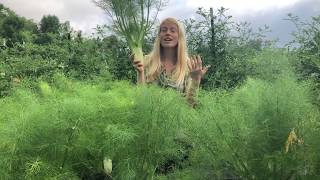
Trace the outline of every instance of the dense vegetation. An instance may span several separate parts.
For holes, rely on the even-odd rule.
[[[84,37],[81,32],[74,31],[67,22],[62,23],[55,15],[44,16],[39,24],[18,16],[14,12],[0,4],[0,169],[1,179],[193,179],[320,179],[320,119],[319,109],[320,75],[320,17],[313,17],[308,24],[291,14],[287,18],[297,26],[291,48],[274,48],[274,42],[266,39],[267,26],[257,31],[252,30],[248,23],[235,23],[224,8],[219,9],[214,16],[215,33],[212,35],[209,12],[200,8],[197,12],[199,19],[183,19],[188,37],[189,52],[203,55],[204,62],[213,66],[201,84],[203,88],[199,93],[199,104],[195,109],[189,106],[181,95],[173,90],[150,86],[141,87],[134,85],[136,74],[129,60],[130,50],[123,39],[110,33],[110,27],[98,26],[94,35],[89,37]],[[147,53],[152,46],[153,32],[148,32],[144,39],[143,50]],[[112,172],[107,172],[103,160],[112,159]]]

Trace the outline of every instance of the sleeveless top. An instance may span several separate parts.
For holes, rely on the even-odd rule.
[[[171,80],[170,75],[169,76],[166,72],[165,74],[165,70],[162,70],[156,79],[148,83],[154,84],[164,88],[171,88],[176,90],[181,93],[182,93],[183,96],[185,96],[189,104],[193,107],[194,107],[198,104],[195,98],[196,96],[198,87],[194,85],[190,76],[188,75],[185,76],[184,81],[181,85],[177,85],[176,82]]]
[[[171,88],[183,93],[187,92],[186,91],[187,86],[191,79],[189,79],[189,76],[185,76],[184,82],[183,83],[179,85],[174,81],[170,78],[170,74],[167,74],[164,69],[163,69],[155,80],[154,79],[151,83],[155,84],[161,87],[167,88]]]

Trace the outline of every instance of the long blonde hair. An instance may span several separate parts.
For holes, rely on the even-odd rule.
[[[176,19],[172,18],[167,18],[162,21],[160,25],[164,23],[165,22],[169,22],[175,24],[178,28],[178,35],[177,56],[177,60],[175,69],[172,74],[171,80],[175,82],[179,86],[183,84],[186,75],[188,70],[187,61],[188,61],[188,57],[186,41],[184,29],[183,27]],[[161,72],[161,47],[159,33],[160,35],[160,29],[159,32],[155,40],[153,50],[145,57],[146,77],[146,82],[150,82],[156,79]]]

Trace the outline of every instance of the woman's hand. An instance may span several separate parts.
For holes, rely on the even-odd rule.
[[[137,83],[139,84],[143,84],[145,83],[144,66],[141,60],[139,60],[134,56],[136,55],[131,55],[130,59],[132,59],[133,65],[134,67],[137,71]]]
[[[144,72],[144,66],[141,60],[136,59],[135,55],[133,55],[132,54],[131,59],[133,59],[133,64],[134,68],[138,71],[139,74],[143,74]]]
[[[190,61],[188,63],[189,70],[191,78],[196,81],[199,82],[201,81],[201,79],[203,76],[207,71],[210,66],[210,65],[203,68],[202,65],[202,61],[200,56],[198,55],[196,56],[192,56],[190,57]]]

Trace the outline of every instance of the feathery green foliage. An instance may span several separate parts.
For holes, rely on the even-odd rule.
[[[320,136],[315,134],[319,129],[318,123],[319,111],[312,104],[312,98],[310,95],[310,84],[306,83],[299,83],[287,68],[279,72],[275,72],[276,76],[268,77],[273,68],[278,69],[278,66],[273,66],[269,63],[278,61],[277,63],[280,67],[288,62],[287,58],[275,52],[272,54],[264,53],[264,62],[261,63],[270,65],[257,74],[263,79],[249,78],[245,84],[232,92],[217,92],[209,94],[204,94],[200,101],[202,104],[198,112],[199,114],[192,118],[193,122],[189,123],[190,135],[197,144],[193,156],[194,163],[199,165],[199,169],[214,169],[205,177],[215,177],[219,179],[226,177],[240,177],[246,179],[285,179],[313,177],[318,177],[319,173],[316,169],[320,157],[312,153],[319,145],[319,141],[314,139]],[[297,138],[292,138],[293,131]]]
[[[117,33],[121,35],[126,38],[128,44],[134,55],[139,59],[143,59],[143,54],[142,47],[145,37],[147,33],[151,28],[156,20],[157,15],[160,10],[164,5],[164,0],[129,0],[131,1],[123,0],[95,0],[94,2],[105,11],[110,17],[113,23],[113,30]]]
[[[102,162],[105,157],[112,158],[114,165],[114,177],[121,179],[138,179],[142,177],[149,178],[153,177],[157,167],[169,157],[178,152],[178,146],[174,141],[184,109],[190,108],[182,101],[175,101],[182,98],[179,94],[173,91],[167,91],[152,87],[148,88],[137,88],[121,83],[116,83],[108,90],[103,86],[69,82],[69,87],[60,88],[54,84],[62,84],[55,81],[53,86],[41,81],[37,95],[26,90],[18,90],[10,97],[1,100],[1,113],[0,117],[1,131],[1,172],[9,177],[20,179],[27,176],[40,178],[60,176],[71,173],[75,176],[83,178],[92,178],[99,174],[103,174]]]
[[[9,179],[41,179],[45,178],[68,179],[90,179],[105,176],[102,163],[104,158],[110,158],[113,163],[112,178],[117,179],[193,179],[218,178],[275,179],[318,177],[318,170],[320,159],[317,153],[319,149],[319,112],[310,102],[308,83],[298,83],[293,77],[284,74],[270,81],[251,78],[241,87],[232,92],[219,91],[202,93],[200,97],[200,105],[195,109],[189,107],[181,95],[174,91],[152,87],[135,87],[123,82],[115,82],[107,84],[97,83],[96,84],[71,81],[57,74],[51,83],[40,82],[35,93],[25,89],[17,89],[11,96],[1,99],[0,122],[1,155],[0,172]],[[297,139],[292,139],[286,149],[290,135],[294,131]]]

